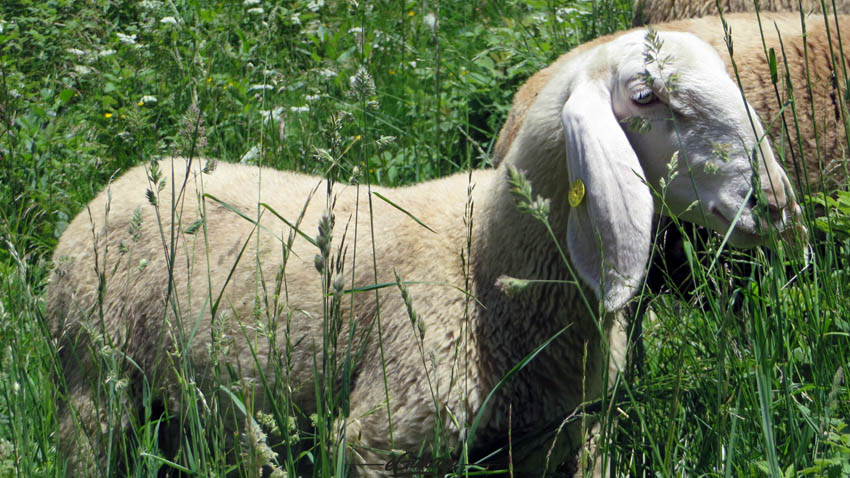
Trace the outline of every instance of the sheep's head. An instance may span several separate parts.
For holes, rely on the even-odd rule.
[[[752,246],[764,241],[771,229],[785,229],[791,216],[799,213],[788,179],[776,161],[755,112],[745,103],[739,89],[727,74],[723,62],[709,45],[687,33],[634,31],[578,55],[545,88],[560,88],[561,111],[570,187],[586,190],[586,197],[572,194],[567,235],[571,257],[581,278],[595,287],[607,310],[619,309],[636,291],[650,253],[652,213],[672,214],[726,234],[731,226],[730,243],[740,246]]]

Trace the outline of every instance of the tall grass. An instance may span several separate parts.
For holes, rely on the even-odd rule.
[[[57,449],[57,406],[64,391],[42,303],[50,252],[67,223],[117,171],[174,153],[305,171],[368,188],[370,184],[401,185],[488,164],[488,154],[515,91],[525,78],[577,44],[629,24],[629,2],[342,2],[297,0],[281,6],[270,1],[58,2],[5,2],[0,8],[0,272],[0,473],[4,476],[64,476]],[[845,271],[850,253],[847,230],[836,227],[817,235],[805,255],[796,250],[727,252],[728,262],[699,261],[696,254],[716,255],[721,245],[714,237],[694,246],[687,261],[699,289],[694,296],[648,293],[641,299],[653,309],[643,322],[644,364],[605,405],[609,445],[614,470],[634,476],[845,476],[850,474],[850,395],[846,382],[850,360],[850,273]],[[289,338],[277,336],[293,318],[285,303],[285,275],[258,278],[255,312],[256,340],[265,340],[282,360],[254,391],[233,385],[230,369],[215,360],[229,340],[221,334],[209,347],[219,394],[204,394],[196,382],[195,363],[173,358],[172,369],[180,381],[182,413],[168,421],[169,409],[146,392],[124,434],[110,438],[109,473],[151,477],[154,473],[255,476],[262,467],[272,476],[343,476],[349,464],[342,442],[348,410],[346,376],[361,352],[340,334],[340,303],[352,297],[339,294],[339,251],[325,250],[318,272],[323,277],[325,353],[315,361],[317,411],[305,415],[287,394]],[[117,353],[103,353],[91,373],[113,431],[128,415],[121,396],[128,366]],[[833,203],[826,224],[845,225],[848,209]],[[454,459],[461,451],[441,446],[438,427],[431,455]],[[343,235],[344,227],[329,218],[321,234]],[[177,456],[162,454],[163,439],[175,441]],[[190,198],[194,207],[204,207],[210,198]],[[168,306],[176,313],[190,305],[171,301]],[[179,178],[167,177],[167,187],[180,187]],[[412,326],[416,327],[415,301],[410,302]],[[197,230],[198,241],[216,231]],[[156,376],[137,387],[155,387]],[[185,336],[174,348],[185,351]],[[319,190],[313,201],[327,200]]]

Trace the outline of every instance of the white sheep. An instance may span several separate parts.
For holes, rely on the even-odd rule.
[[[713,0],[635,0],[633,4],[634,17],[633,22],[634,26],[653,24],[700,17],[718,14],[718,2],[721,13],[755,12],[755,0],[721,0],[717,2]],[[807,13],[823,14],[820,0],[759,0],[758,7],[760,12],[784,12],[801,11]],[[831,16],[834,7],[835,12],[842,14],[850,13],[850,3],[846,0],[836,0],[833,6],[832,0],[825,3]]]
[[[725,15],[733,43],[733,51],[743,93],[762,119],[772,125],[768,132],[777,147],[784,144],[785,168],[796,188],[803,191],[821,191],[844,185],[847,180],[847,138],[844,124],[846,111],[844,70],[840,67],[850,61],[850,49],[845,48],[843,62],[837,42],[837,32],[850,32],[850,16],[839,14],[837,24],[831,19],[828,30],[823,18],[816,16],[806,17],[806,37],[809,62],[807,71],[803,48],[802,26],[799,13],[766,13],[761,15],[766,49],[762,44],[758,21],[754,13]],[[494,148],[494,164],[498,165],[506,156],[525,121],[527,112],[536,97],[563,66],[572,60],[569,52],[531,77],[516,93],[511,110],[500,132]],[[731,58],[724,37],[724,29],[718,16],[677,21],[653,26],[658,30],[690,32],[711,45],[723,59],[730,74],[734,74]],[[777,99],[771,80],[771,71],[764,52],[771,48],[775,51],[778,70],[778,86],[782,101]],[[784,105],[789,98],[785,72],[785,64],[796,99],[794,107]],[[603,43],[626,33],[622,32],[593,41]],[[560,150],[554,154],[563,155],[563,148],[553,140],[549,141]],[[783,121],[787,127],[790,140],[783,136]],[[828,33],[834,43],[831,54]]]
[[[760,122],[749,117],[739,91],[711,46],[686,33],[659,33],[663,46],[653,53],[667,63],[646,62],[647,32],[638,31],[576,50],[557,64],[527,109],[525,122],[501,165],[496,170],[477,170],[402,188],[372,188],[395,204],[369,198],[365,187],[333,185],[335,224],[331,251],[337,251],[346,225],[344,271],[331,290],[405,280],[419,283],[407,288],[417,318],[412,326],[403,295],[395,288],[353,294],[353,302],[343,298],[338,350],[346,349],[352,320],[357,320],[352,346],[365,348],[352,373],[346,437],[356,475],[381,475],[389,450],[427,453],[438,419],[450,447],[459,444],[500,378],[543,342],[561,332],[540,354],[492,395],[470,448],[473,457],[506,443],[509,422],[515,436],[560,420],[583,402],[605,393],[604,369],[612,379],[621,366],[626,347],[621,310],[639,288],[649,254],[655,198],[650,188],[665,190],[665,202],[683,218],[723,231],[735,225],[730,238],[739,245],[755,245],[772,227],[783,228],[797,207],[787,179],[766,144],[759,142]],[[140,404],[143,384],[176,415],[181,412],[173,361],[186,357],[194,363],[194,383],[209,397],[210,385],[227,377],[213,377],[209,348],[223,332],[233,342],[220,353],[220,370],[238,370],[238,383],[262,410],[269,402],[257,377],[288,369],[288,392],[305,415],[315,410],[314,361],[322,361],[323,281],[315,266],[316,246],[291,228],[315,232],[326,211],[326,199],[310,196],[321,180],[307,175],[222,163],[210,174],[201,173],[202,161],[163,160],[163,168],[176,171],[158,197],[158,208],[147,203],[148,171],[138,166],[117,179],[74,219],[57,244],[46,309],[60,347],[69,399],[60,421],[61,444],[72,474],[97,469],[105,449],[97,434],[104,425],[89,381],[99,373],[88,347],[103,355],[105,341],[114,343],[130,381],[124,389],[129,417]],[[578,420],[568,424],[549,457],[550,441],[513,457],[518,475],[533,474],[567,460],[583,443]],[[518,169],[527,174],[540,210],[547,209],[552,235],[538,218],[520,209],[509,176]],[[287,297],[270,346],[268,326],[258,326],[255,314],[276,297]],[[773,220],[756,223],[754,197],[763,198]],[[384,368],[375,326],[379,295]],[[627,119],[652,126],[640,133],[622,126]],[[755,174],[748,154],[761,150]],[[766,191],[752,192],[754,173]],[[208,312],[220,295],[217,316]],[[722,144],[727,158],[718,158],[717,147]],[[402,209],[429,227],[433,233],[410,218]],[[281,292],[274,291],[275,277],[281,279]],[[186,350],[175,350],[175,343],[189,343]],[[166,257],[173,258],[172,282]],[[85,433],[72,440],[76,425]],[[531,281],[519,287],[511,278]]]

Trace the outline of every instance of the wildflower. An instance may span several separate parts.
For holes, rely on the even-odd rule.
[[[313,102],[319,99],[320,99],[320,95],[307,95],[306,97],[305,95],[305,100],[309,102]]]
[[[240,163],[245,164],[252,164],[255,159],[259,156],[260,150],[258,145],[253,145],[240,159]]]
[[[97,56],[102,58],[105,57],[112,55],[116,53],[116,51],[112,49],[108,49],[106,50],[100,51]]]
[[[298,113],[301,112],[306,112],[310,111],[310,107],[307,105],[303,105],[305,106],[294,106],[290,107],[290,111]]]
[[[114,115],[110,112],[106,112],[105,114],[104,112],[104,117],[108,119],[112,117]]]
[[[160,19],[160,23],[177,25],[177,20],[172,16],[167,16]]]
[[[337,73],[332,70],[325,68],[326,69],[319,70],[318,74],[323,77],[327,79],[329,79],[337,76]]]
[[[358,50],[362,50],[364,38],[363,31],[362,27],[355,27],[348,30],[348,32],[353,34],[357,48]]]
[[[247,10],[247,13],[252,14],[262,14],[264,13],[264,9],[261,7],[254,7],[256,8],[251,8]]]
[[[410,17],[413,17],[415,14],[416,13],[412,10],[411,9],[408,13],[409,18]]]
[[[137,102],[138,106],[143,106],[146,104],[156,104],[158,101],[156,97],[151,95],[145,95]]]
[[[273,86],[266,84],[255,84],[250,87],[248,91],[249,93],[255,91],[270,90],[274,90]]]
[[[138,42],[136,42],[137,35],[135,34],[129,35],[123,34],[119,32],[116,32],[116,35],[121,43],[127,44],[130,45],[134,45]]]
[[[148,10],[155,10],[162,7],[163,2],[154,0],[144,0],[139,2],[139,6],[143,9]]]
[[[260,110],[260,113],[263,119],[263,123],[266,124],[269,120],[281,121],[284,108],[279,106],[271,110]]]
[[[557,18],[558,22],[565,22],[577,15],[581,13],[578,9],[570,7],[557,8],[555,13]]]
[[[261,4],[261,0],[244,0],[243,5],[243,6],[250,7]]]
[[[423,18],[423,22],[432,32],[436,29],[438,22],[437,23],[437,18],[435,14],[429,12],[429,13],[424,16]]]
[[[325,3],[324,0],[312,0],[307,3],[307,7],[310,11],[315,13],[316,12],[323,7]]]
[[[85,56],[86,52],[82,50],[74,48],[72,48],[67,50],[67,52],[76,56],[80,57]]]

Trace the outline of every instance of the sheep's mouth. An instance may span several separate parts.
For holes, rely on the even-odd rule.
[[[767,221],[758,226],[756,222],[752,217],[752,211],[746,211],[735,221],[729,219],[715,207],[709,208],[709,216],[718,227],[713,227],[722,234],[726,234],[733,227],[728,239],[731,245],[738,247],[747,248],[767,243],[771,234],[767,231],[772,230],[776,233],[774,237],[784,242],[795,242],[801,239],[805,241],[809,232],[802,221],[802,212],[799,206],[795,204],[790,210],[783,210],[781,215],[777,216],[773,221]]]
[[[731,228],[731,232],[729,235],[730,243],[735,246],[740,247],[752,247],[760,244],[765,241],[765,236],[758,231],[755,225],[750,226],[740,217],[735,220],[730,220],[715,207],[711,207],[709,211],[710,216],[715,219],[717,224],[716,230],[722,234],[726,234]]]

